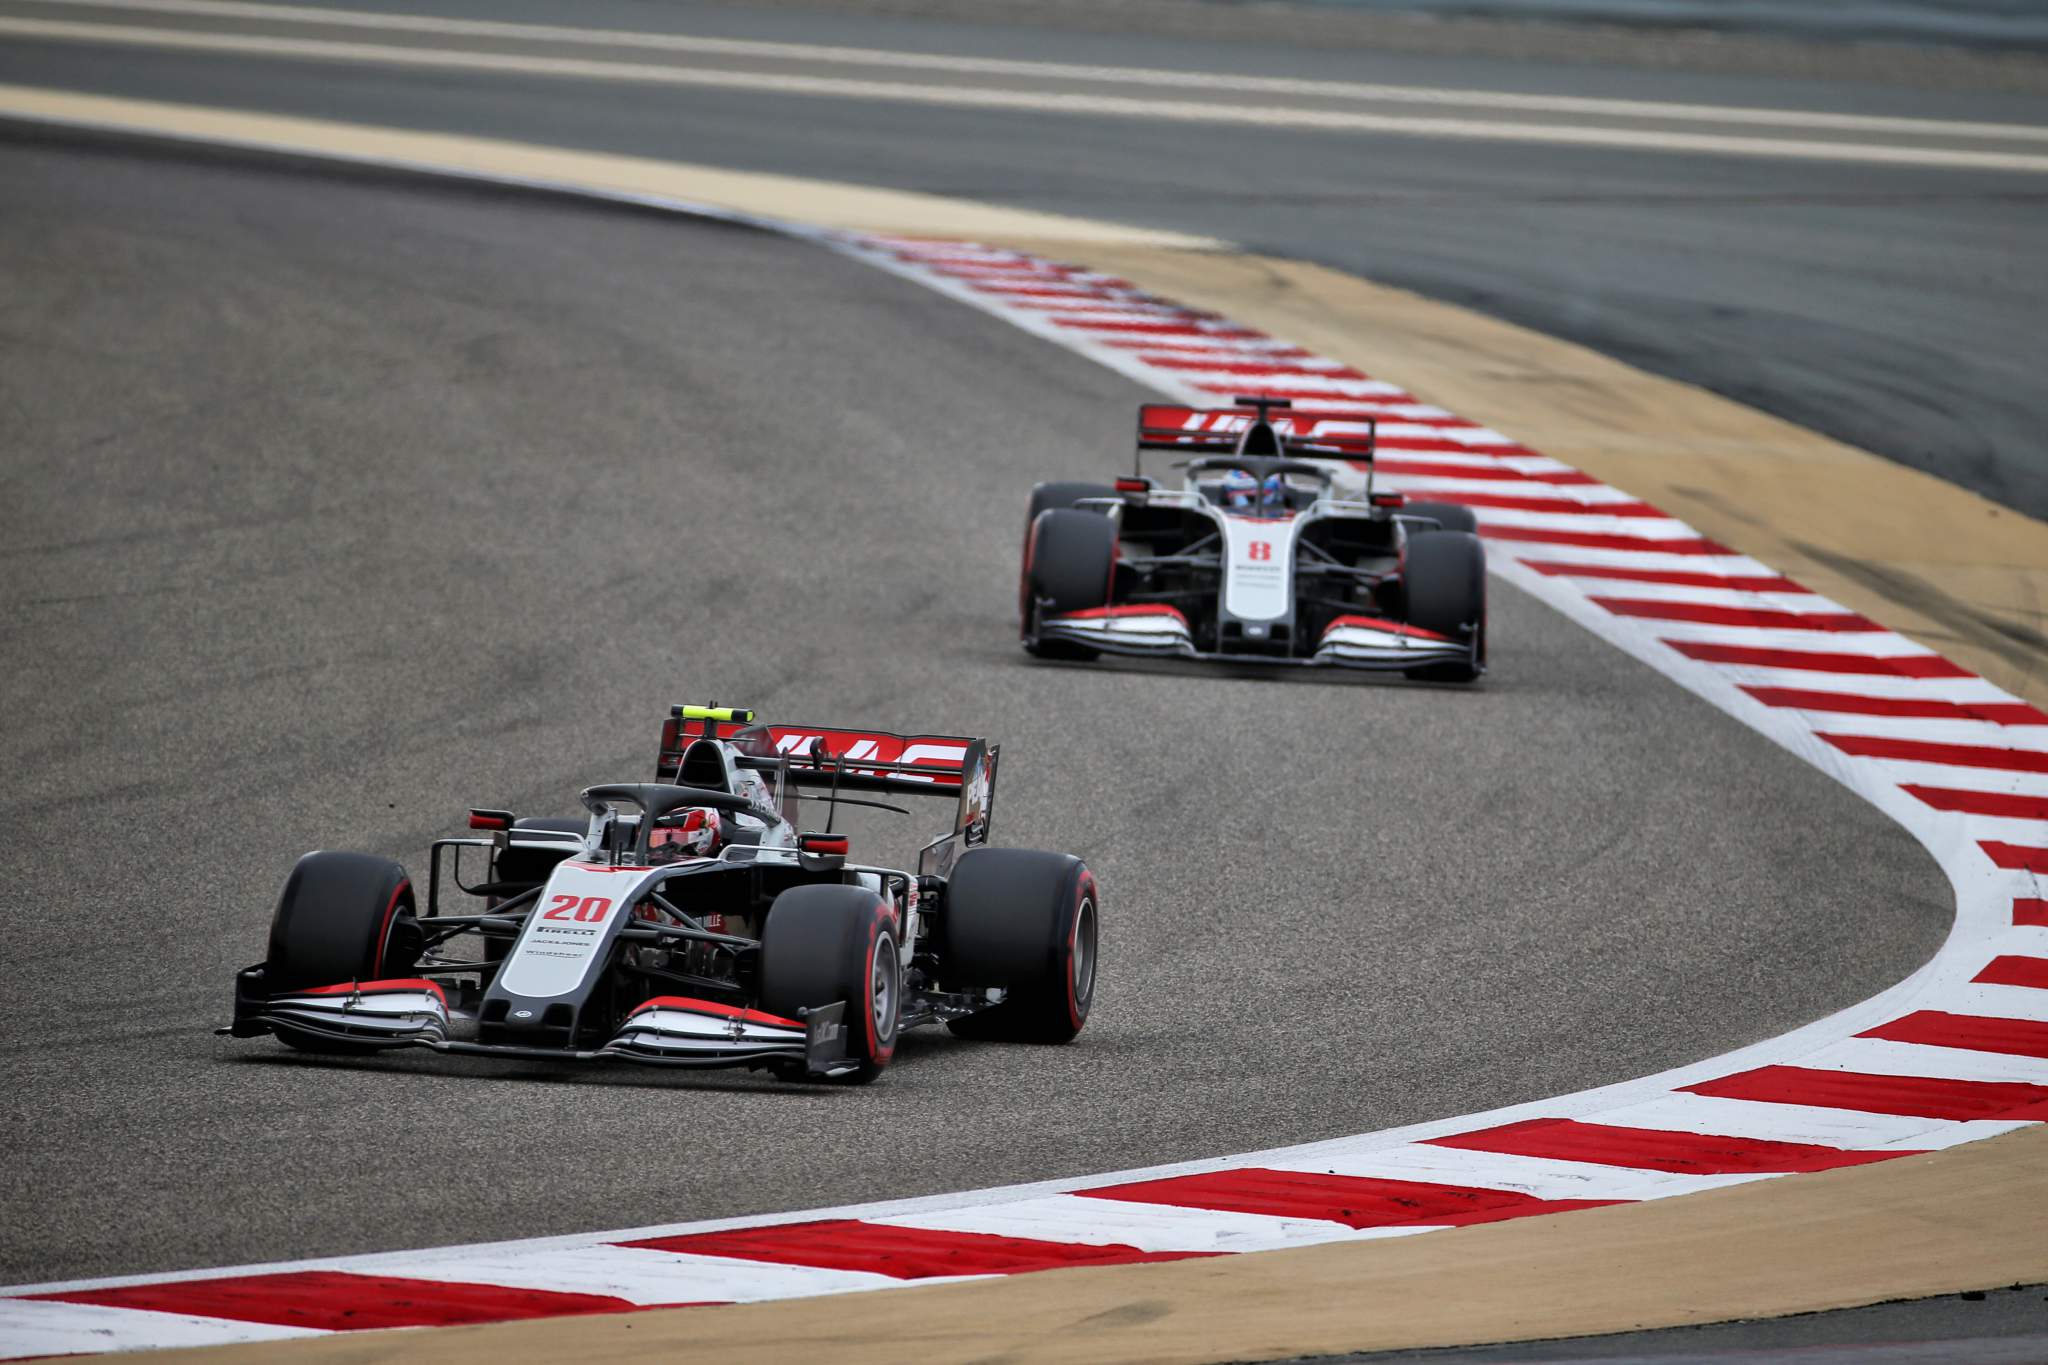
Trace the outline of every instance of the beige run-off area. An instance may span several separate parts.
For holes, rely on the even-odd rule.
[[[2048,1279],[2048,1131],[2033,1129],[1943,1153],[1741,1186],[1676,1199],[1393,1239],[1159,1265],[1049,1272],[1000,1280],[807,1300],[423,1331],[380,1332],[165,1354],[160,1359],[501,1362],[512,1360],[888,1360],[1207,1361],[1523,1339],[1801,1312]],[[1850,607],[1920,640],[2038,706],[2048,704],[2048,526],[1949,485],[1686,385],[1646,374],[1569,343],[1312,265],[1246,255],[1200,239],[902,193],[492,141],[0,86],[0,115],[707,205],[729,212],[835,227],[973,238],[1089,265],[1342,359],[1639,496]]]

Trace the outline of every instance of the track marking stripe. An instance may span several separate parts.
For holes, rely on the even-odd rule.
[[[632,1311],[642,1306],[618,1297],[317,1270],[262,1275],[234,1276],[33,1296],[47,1301],[135,1309],[329,1331],[472,1324],[529,1318]]]
[[[1627,1202],[1615,1200],[1546,1200],[1506,1190],[1246,1167],[1233,1170],[1078,1191],[1083,1197],[1321,1220],[1360,1229],[1415,1224],[1458,1226]]]
[[[2048,990],[2048,958],[2013,955],[2002,955],[1995,958],[1970,980],[1977,983]]]
[[[1590,600],[1616,615],[1658,620],[1821,632],[1880,633],[1884,628],[1853,612],[1817,612],[1807,613],[1693,603],[1596,596]]]
[[[1930,653],[1906,655],[1865,655],[1755,647],[1704,641],[1670,640],[1665,642],[1685,656],[1699,662],[1733,664],[1845,674],[1883,674],[1919,678],[1971,678],[1971,674],[1938,655]]]
[[[1859,1037],[1899,1042],[2048,1059],[2048,1022],[1978,1017],[1929,1010],[1919,1011],[1860,1033]]]
[[[1995,865],[2002,869],[2035,874],[2048,874],[2048,848],[2018,845],[2002,841],[1986,840],[1980,841],[1979,846]]]
[[[1975,703],[1940,700],[1868,696],[1817,690],[1745,685],[1742,690],[1769,706],[1828,712],[1930,719],[1973,719],[2000,725],[2029,726],[2048,726],[2048,714],[2026,703]]]
[[[1999,748],[1823,732],[1819,738],[1853,756],[1971,768],[1978,768],[2031,773],[2048,773],[2048,751]]]
[[[1979,815],[1990,817],[2041,821],[2048,820],[2048,797],[2029,795],[1961,790],[1906,784],[1901,789],[1938,810]]]
[[[866,1272],[902,1279],[1021,1273],[1080,1265],[1127,1264],[1174,1260],[1219,1253],[1195,1251],[1145,1251],[1130,1246],[1027,1239],[976,1232],[961,1232],[852,1220],[832,1220],[621,1242],[620,1246],[772,1263]]]
[[[2013,1118],[2048,1119],[2048,1086],[2013,1082],[1993,1082],[1840,1072],[1789,1066],[1769,1066],[1683,1087],[1691,1093],[1724,1098],[1760,1100],[1773,1103],[1821,1105],[1826,1107],[1955,1120]]]
[[[1627,1127],[1562,1119],[1535,1119],[1429,1140],[1441,1146],[1546,1157],[1695,1175],[1805,1172],[1862,1164],[1915,1153],[1908,1149],[1873,1152],[1783,1141]]]

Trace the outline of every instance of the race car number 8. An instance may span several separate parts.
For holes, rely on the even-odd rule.
[[[550,920],[573,920],[581,922],[601,921],[608,913],[613,902],[609,897],[579,897],[573,894],[557,893],[551,898],[552,903],[542,918]]]
[[[1273,547],[1272,542],[1260,540],[1249,542],[1248,556],[1251,561],[1271,561]]]

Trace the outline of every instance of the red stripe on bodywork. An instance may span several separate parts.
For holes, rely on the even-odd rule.
[[[1217,1254],[1206,1252],[1147,1252],[1124,1244],[1096,1245],[1043,1241],[983,1233],[912,1228],[850,1220],[831,1220],[653,1238],[617,1244],[626,1247],[829,1269],[868,1272],[904,1279],[986,1274],[1012,1274],[1072,1266],[1164,1262]]]
[[[2048,899],[2036,898],[2015,898],[2013,905],[2013,925],[2020,927],[2048,927]]]
[[[1949,1120],[2048,1117],[2048,1086],[2014,1082],[1995,1082],[1870,1074],[1783,1066],[1769,1066],[1681,1088],[1685,1091],[1711,1097],[1832,1108]]]
[[[1855,756],[2033,773],[2048,773],[2048,752],[1873,736],[1823,733],[1818,736],[1843,752]]]
[[[1614,1200],[1545,1200],[1520,1192],[1379,1178],[1257,1168],[1247,1168],[1076,1191],[1072,1192],[1090,1198],[1329,1221],[1359,1229],[1407,1225],[1448,1226],[1480,1223],[1629,1202]]]
[[[1072,612],[1057,614],[1053,619],[1059,620],[1080,619],[1112,619],[1143,616],[1168,616],[1178,620],[1185,626],[1186,619],[1183,613],[1178,609],[1166,604],[1126,604],[1077,610]]]
[[[1654,583],[1675,586],[1685,586],[1763,592],[1808,593],[1807,589],[1787,578],[1768,575],[1721,575],[1703,572],[1642,569],[1616,566],[1537,561],[1525,561],[1530,568],[1548,576],[1554,576]]]
[[[1662,642],[1692,659],[1703,662],[1848,674],[1926,678],[1966,678],[1975,676],[1938,655],[1879,656],[1833,653],[1669,639]]]
[[[2003,818],[2048,820],[2048,797],[1930,787],[1913,784],[1902,784],[1902,789],[1933,808],[1944,811]]]
[[[1801,613],[1781,610],[1694,603],[1594,596],[1590,600],[1616,615],[1637,618],[1766,629],[1783,629],[1838,633],[1869,633],[1885,629],[1857,614],[1845,612]]]
[[[639,1311],[644,1305],[610,1296],[326,1271],[299,1271],[59,1292],[31,1297],[50,1301],[152,1311],[332,1331],[461,1325],[558,1316]]]
[[[2048,848],[2031,847],[1998,841],[1979,841],[1979,847],[2000,869],[2036,873],[2048,873]]]
[[[1403,636],[1447,643],[1457,643],[1449,637],[1424,628],[1382,618],[1353,615],[1345,615],[1333,619],[1321,634],[1323,639],[1338,628],[1359,628],[1387,632]]]
[[[649,999],[633,1009],[626,1017],[629,1021],[642,1013],[663,1008],[683,1011],[759,1024],[803,1031],[807,1026],[801,1021],[757,1010],[693,998],[673,996],[664,996]]]
[[[1431,1145],[1694,1175],[1808,1172],[1863,1164],[1919,1153],[1899,1150],[1879,1152],[1853,1151],[1821,1145],[1615,1126],[1562,1119],[1535,1119],[1469,1133],[1425,1140]]]
[[[1888,1041],[2036,1058],[2048,1058],[2048,1022],[1956,1014],[1923,1009],[1864,1031],[1855,1036]]]
[[[1913,718],[1977,720],[2000,725],[2048,725],[2048,714],[2024,703],[1962,702],[1933,699],[1909,699],[1841,694],[1825,691],[1743,684],[1742,690],[1769,706],[1838,713]]]
[[[1560,529],[1482,525],[1479,534],[1489,539],[1498,540],[1569,545],[1587,548],[1681,555],[1729,555],[1735,552],[1720,543],[1701,537],[1666,539]]]
[[[429,993],[439,998],[445,1008],[447,1002],[443,988],[433,981],[422,979],[391,979],[348,983],[344,983],[285,991],[280,995],[305,996],[320,996],[409,992]]]
[[[2000,955],[1987,964],[1972,980],[1977,983],[2048,989],[2048,959],[2015,955]]]

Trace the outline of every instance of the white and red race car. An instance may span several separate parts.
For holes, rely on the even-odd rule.
[[[306,853],[289,876],[273,917],[266,960],[237,974],[233,1036],[271,1035],[302,1051],[359,1052],[403,1047],[543,1059],[767,1068],[785,1076],[871,1080],[891,1059],[901,1030],[940,1022],[971,1038],[1065,1042],[1082,1030],[1095,988],[1098,895],[1084,863],[1066,854],[987,847],[999,750],[982,739],[756,723],[744,708],[676,706],[663,730],[655,782],[594,786],[580,793],[586,820],[522,819],[505,810],[471,810],[472,836],[436,840],[423,909],[403,866],[387,858],[348,852]],[[950,830],[920,849],[915,870],[853,863],[846,834],[831,832],[840,805],[907,811],[873,795],[943,799],[955,813]],[[473,913],[446,912],[455,891],[476,899]],[[803,832],[803,813],[823,803],[821,831]],[[483,879],[466,882],[464,861],[483,866]]]
[[[1484,552],[1469,509],[1449,503],[1413,502],[1371,486],[1376,424],[1371,417],[1287,412],[1287,400],[1241,396],[1233,409],[1209,410],[1154,404],[1140,408],[1137,471],[1108,485],[1071,482],[1042,483],[1032,491],[1019,585],[1023,643],[1040,658],[1090,659],[1102,653],[1268,664],[1404,671],[1409,677],[1469,683],[1486,670],[1486,582]],[[1173,452],[1185,477],[1179,488],[1164,487],[1141,471],[1145,451]],[[1363,467],[1364,486],[1352,497],[1338,492],[1337,474]],[[1295,426],[1318,431],[1315,441],[1294,439]]]

